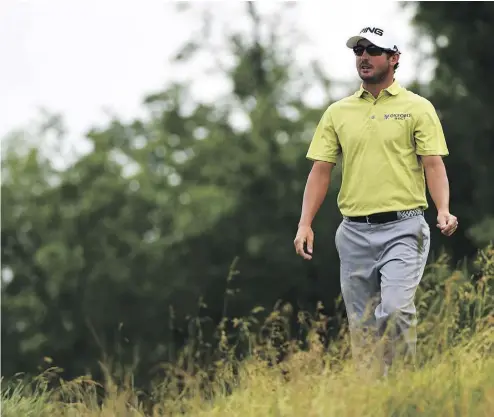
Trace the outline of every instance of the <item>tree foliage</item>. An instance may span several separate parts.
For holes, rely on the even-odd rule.
[[[3,163],[2,267],[14,277],[2,290],[4,356],[3,370],[8,375],[18,371],[34,371],[44,356],[65,368],[68,375],[76,375],[89,371],[97,374],[97,359],[106,354],[146,370],[158,362],[176,360],[176,353],[194,334],[194,319],[200,317],[205,327],[206,344],[211,345],[215,326],[221,319],[239,317],[259,305],[270,311],[279,299],[301,308],[314,307],[317,302],[302,291],[308,291],[306,267],[294,256],[292,243],[299,214],[300,202],[309,166],[303,157],[321,110],[308,107],[301,98],[305,84],[294,78],[292,71],[303,71],[310,82],[315,71],[309,64],[299,67],[287,49],[280,46],[275,34],[261,41],[262,21],[250,4],[248,11],[252,25],[252,37],[229,34],[226,42],[235,65],[224,73],[232,85],[232,91],[213,104],[191,103],[186,83],[170,85],[166,90],[146,97],[145,103],[149,111],[147,119],[126,124],[114,119],[107,127],[87,133],[93,150],[60,173],[54,170],[34,145],[26,156],[7,150]],[[337,224],[337,211],[332,207],[322,223],[319,269],[324,272],[324,299],[329,303],[338,285],[334,249],[323,244]],[[226,276],[235,257],[241,272],[227,289]],[[193,42],[177,55],[182,64],[195,56]],[[244,130],[234,120],[241,117],[248,122]]]
[[[145,98],[147,117],[127,123],[115,119],[104,128],[87,132],[92,150],[65,169],[56,169],[47,157],[43,145],[49,137],[65,140],[59,118],[51,118],[30,142],[26,135],[14,134],[6,138],[2,158],[2,370],[7,377],[17,372],[34,372],[47,361],[63,367],[69,377],[86,373],[99,374],[97,360],[109,357],[135,368],[142,382],[157,363],[176,361],[179,349],[193,344],[201,362],[213,361],[220,335],[217,330],[220,323],[234,342],[239,335],[237,318],[253,314],[251,326],[257,326],[273,308],[287,315],[291,331],[289,338],[304,338],[304,311],[314,312],[322,301],[324,312],[332,319],[325,330],[327,337],[338,330],[339,269],[333,236],[340,219],[335,202],[339,184],[338,172],[314,225],[316,235],[314,260],[308,264],[295,256],[293,245],[305,183],[311,164],[304,158],[314,129],[330,100],[316,109],[302,99],[308,87],[318,86],[327,94],[331,84],[314,62],[296,63],[292,51],[298,44],[285,44],[277,26],[269,24],[247,3],[252,32],[247,35],[233,31],[224,35],[232,66],[217,65],[232,89],[213,103],[192,103],[187,83],[176,83]],[[483,42],[494,29],[493,7],[488,3],[460,4],[419,3],[414,21],[434,39],[445,35],[450,43],[434,51],[438,64],[435,76],[424,92],[439,109],[452,155],[446,160],[452,189],[452,211],[459,216],[462,229],[452,240],[433,235],[433,250],[448,249],[457,261],[491,239],[494,204],[492,157],[493,109],[488,100],[492,56],[483,52]],[[177,65],[187,65],[199,51],[211,50],[206,30],[177,53]],[[429,211],[430,224],[435,224],[434,211]]]
[[[491,115],[494,114],[494,106],[489,97],[489,93],[494,87],[494,81],[490,75],[494,64],[494,55],[485,52],[485,43],[494,33],[494,5],[488,2],[474,3],[460,2],[455,4],[418,2],[416,6],[416,12],[413,21],[423,35],[432,41],[434,47],[430,58],[436,62],[433,78],[423,91],[438,109],[450,150],[450,156],[445,160],[451,183],[451,210],[458,215],[462,229],[467,232],[448,242],[447,248],[453,251],[456,258],[472,255],[478,245],[485,245],[494,238],[493,220],[494,216],[494,189],[492,182],[494,175],[492,160],[494,153],[494,120]]]

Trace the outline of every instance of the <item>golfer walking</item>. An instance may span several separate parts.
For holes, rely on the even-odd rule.
[[[426,184],[437,211],[437,226],[445,236],[451,236],[458,227],[457,218],[450,213],[448,180],[442,157],[449,155],[442,127],[434,107],[428,100],[400,86],[394,77],[401,53],[391,34],[381,27],[369,26],[347,41],[347,47],[352,49],[356,57],[356,67],[362,82],[360,89],[350,96],[331,104],[324,113],[316,129],[307,154],[308,159],[314,161],[304,192],[301,216],[294,244],[297,254],[310,261],[313,253],[314,235],[311,224],[325,197],[331,178],[332,169],[341,159],[342,169],[342,182],[337,202],[343,218],[336,232],[335,241],[340,260],[341,290],[349,321],[353,356],[359,364],[368,364],[367,359],[379,359],[378,364],[387,369],[396,358],[414,359],[416,347],[416,312],[414,297],[425,267],[430,245],[430,229],[422,214],[427,209]],[[373,351],[377,340],[385,341],[383,350]]]

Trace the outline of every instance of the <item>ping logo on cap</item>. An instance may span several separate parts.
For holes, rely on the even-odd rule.
[[[367,28],[362,29],[360,33],[366,33],[368,32],[373,33],[377,35],[382,36],[383,34],[383,30],[379,28],[373,27],[374,28],[369,27],[365,27]]]

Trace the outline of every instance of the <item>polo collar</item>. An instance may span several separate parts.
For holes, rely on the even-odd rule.
[[[402,88],[400,84],[395,80],[394,79],[393,83],[387,88],[383,90],[389,94],[389,95],[396,96],[400,92]],[[363,88],[363,84],[361,84],[360,88],[355,94],[356,97],[360,98],[365,93],[371,94],[368,91]]]
[[[392,85],[385,89],[385,91],[394,96],[399,94],[399,93],[402,89],[401,85],[395,80],[394,80],[392,84]]]

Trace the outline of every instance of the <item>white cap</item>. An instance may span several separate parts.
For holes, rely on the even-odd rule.
[[[384,49],[388,49],[400,53],[395,38],[392,33],[386,30],[379,27],[369,26],[362,29],[359,35],[349,38],[346,44],[347,48],[352,48],[356,46],[359,41],[365,39],[375,45]]]

